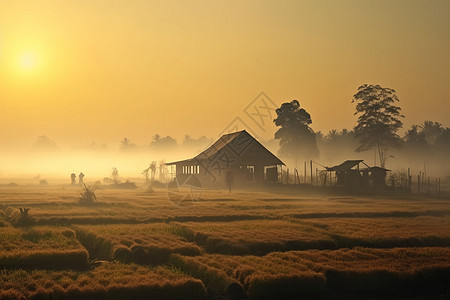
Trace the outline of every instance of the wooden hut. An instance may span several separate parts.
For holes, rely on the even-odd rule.
[[[224,135],[208,148],[193,158],[184,160],[167,163],[166,164],[176,180],[180,183],[191,181],[195,177],[195,182],[199,182],[203,187],[211,187],[222,188],[227,186],[227,181],[231,180],[233,186],[249,186],[280,182],[281,169],[284,163],[267,149],[245,130]]]
[[[330,167],[326,167],[326,171],[331,172],[335,172],[336,176],[336,186],[344,186],[353,188],[360,187],[383,187],[387,184],[385,183],[387,172],[391,170],[375,166],[373,167],[368,166],[363,160],[348,160],[337,166]],[[365,166],[364,168],[361,168],[361,164]]]
[[[340,186],[344,186],[353,187],[360,185],[360,164],[363,163],[363,160],[348,160],[337,166],[327,167],[326,170],[330,172],[335,172],[336,176],[336,185]]]

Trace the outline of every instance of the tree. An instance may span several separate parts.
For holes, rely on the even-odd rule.
[[[280,148],[279,152],[280,156],[294,158],[296,166],[299,158],[307,159],[311,159],[318,156],[318,151],[315,133],[309,126],[312,122],[310,114],[304,109],[300,107],[300,103],[296,100],[289,102],[283,103],[280,108],[276,109],[277,118],[273,120],[276,126],[281,126],[275,134],[275,139],[280,139]]]
[[[144,169],[142,172],[142,174],[144,174],[146,179],[145,182],[148,183],[149,181],[148,173],[151,172],[151,179],[153,182],[156,172],[157,168],[157,164],[156,161],[152,161],[148,168]]]
[[[404,117],[400,114],[401,108],[393,104],[399,100],[394,89],[384,88],[378,85],[370,85],[364,84],[358,88],[358,92],[353,96],[352,103],[357,102],[355,115],[359,114],[357,124],[354,129],[355,133],[355,137],[359,140],[359,145],[356,149],[357,152],[367,151],[374,148],[374,158],[378,154],[381,167],[385,167],[389,149],[399,147],[401,140],[397,132],[403,125],[400,119]]]
[[[354,131],[350,131],[345,128],[339,131],[335,129],[330,130],[322,139],[320,147],[321,159],[327,159],[326,163],[335,164],[344,160],[348,159],[350,154],[352,154],[357,146],[357,141],[355,137]]]
[[[413,124],[409,130],[405,133],[404,139],[405,143],[415,147],[420,146],[428,145],[427,141],[426,140],[425,134],[419,125]]]
[[[50,139],[47,136],[43,135],[38,137],[38,139],[34,142],[32,146],[31,151],[35,153],[55,153],[60,151],[59,147],[57,146],[55,142]]]
[[[158,134],[155,135],[151,138],[153,139],[152,143],[158,143],[159,139],[160,141],[161,136]]]
[[[404,143],[402,153],[404,157],[407,161],[409,165],[416,166],[418,162],[423,164],[423,159],[428,155],[433,152],[433,147],[426,141],[426,137],[424,131],[419,125],[413,124],[410,129],[408,129],[403,138]]]
[[[153,136],[153,140],[150,144],[150,147],[158,151],[166,151],[173,150],[177,147],[177,143],[175,139],[169,136],[163,137],[162,138],[159,134],[155,134],[157,135]]]
[[[197,139],[193,138],[189,135],[185,135],[183,140],[182,145],[186,147],[199,147],[201,148],[206,146],[211,140],[204,136],[202,136]]]
[[[450,153],[450,127],[448,127],[443,129],[441,134],[436,138],[436,142],[435,140],[437,150],[439,150],[445,155],[444,157]]]
[[[121,140],[119,151],[123,153],[135,152],[138,148],[137,148],[136,144],[132,143],[129,139],[125,137],[122,141]]]
[[[419,127],[421,128],[427,142],[431,145],[435,144],[437,138],[443,133],[445,128],[443,128],[441,123],[437,122],[429,121],[424,121],[424,123]]]

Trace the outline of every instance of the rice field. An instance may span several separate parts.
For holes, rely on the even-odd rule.
[[[331,192],[297,188],[256,191],[219,191],[205,190],[197,201],[177,206],[170,201],[164,188],[124,190],[103,188],[96,191],[97,201],[92,205],[79,205],[80,188],[66,185],[34,186],[33,185],[0,185],[0,299],[66,299],[87,298],[138,299],[144,298],[165,299],[293,299],[317,298],[326,299],[443,298],[450,296],[450,200],[449,196],[412,195],[395,193],[372,196],[335,194]],[[28,208],[28,214],[19,211]]]

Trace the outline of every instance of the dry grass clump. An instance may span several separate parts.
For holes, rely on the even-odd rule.
[[[78,241],[86,248],[89,253],[90,260],[106,260],[111,259],[112,248],[112,244],[111,240],[101,236],[97,235],[97,233],[87,230],[81,227],[73,226],[74,230],[75,230]]]
[[[225,294],[227,289],[230,285],[239,282],[227,274],[226,269],[230,267],[228,265],[227,268],[221,269],[209,264],[201,259],[196,259],[205,256],[193,257],[188,257],[175,254],[170,256],[169,260],[169,264],[175,269],[182,273],[187,274],[195,278],[200,279],[203,283],[212,293],[217,294]]]
[[[88,268],[89,264],[87,251],[83,249],[74,250],[56,251],[50,249],[46,251],[28,251],[26,250],[7,253],[0,253],[0,268],[11,268],[34,269],[38,268],[43,269],[64,269],[68,268],[72,269],[81,270]]]
[[[202,251],[200,247],[194,243],[188,241],[183,237],[173,234],[173,225],[162,223],[157,223],[153,224],[117,225],[93,226],[82,226],[76,227],[81,243],[89,250],[91,257],[105,259],[112,259],[127,263],[132,261],[141,264],[149,264],[154,265],[164,263],[171,253],[177,253],[185,255],[200,255]]]
[[[252,299],[264,299],[285,298],[312,293],[320,293],[347,290],[356,291],[386,291],[398,289],[412,289],[419,287],[425,290],[435,289],[448,290],[447,284],[450,277],[450,248],[404,248],[382,249],[356,248],[354,249],[297,251],[271,253],[263,257],[251,256],[232,256],[213,254],[192,257],[172,256],[171,263],[184,272],[202,280],[206,286],[221,291],[229,284],[234,281],[238,281],[245,288]]]
[[[256,220],[252,221],[219,222],[185,223],[180,223],[177,225],[186,229],[177,231],[177,233],[203,246],[207,252],[237,255],[251,254],[256,255],[263,255],[273,251],[303,250],[306,249],[335,249],[336,245],[332,239],[324,233],[324,230],[310,224],[293,223],[279,220]]]
[[[77,240],[73,231],[69,229],[60,227],[41,226],[43,227],[29,227],[24,228],[4,227],[0,227],[0,252],[12,252],[26,249],[27,251],[50,250],[48,249],[57,250],[74,250],[83,248]]]
[[[0,230],[0,268],[42,268],[51,269],[72,268],[80,269],[88,267],[88,255],[86,251],[76,239],[73,231],[62,228],[43,227],[25,228],[2,227]]]
[[[404,248],[382,249],[357,248],[351,249],[341,249],[334,251],[318,251],[314,250],[306,251],[296,251],[284,253],[272,253],[267,256],[286,261],[292,265],[307,262],[312,270],[324,273],[327,279],[327,290],[348,290],[355,291],[362,290],[375,291],[392,290],[402,288],[406,290],[420,288],[427,290],[448,290],[448,283],[450,279],[450,248],[437,248]]]
[[[320,228],[335,240],[338,247],[352,247],[359,246],[379,248],[433,246],[450,246],[450,217],[435,217],[421,216],[423,217],[407,218],[350,218],[311,219],[301,221],[302,224],[310,224]],[[292,220],[294,223],[299,221]]]
[[[174,266],[184,272],[202,280],[206,287],[212,290],[216,293],[223,294],[228,289],[230,285],[238,283],[244,288],[252,299],[283,299],[304,293],[317,293],[322,291],[325,285],[326,280],[324,275],[304,267],[296,269],[286,264],[277,264],[263,257],[249,256],[204,255],[197,257],[185,257],[174,255],[169,260]]]
[[[79,203],[82,205],[92,205],[97,198],[96,199],[95,191],[98,187],[95,185],[91,187],[84,184],[83,190],[80,194],[81,196],[79,199]]]
[[[33,224],[35,220],[34,216],[32,216],[30,212],[30,208],[24,207],[14,208],[16,207],[7,207],[4,209],[5,210],[0,212],[0,216],[1,218],[15,226],[28,226]],[[5,225],[0,227],[2,227],[6,226],[6,223],[2,222]]]
[[[32,271],[18,270],[0,270],[0,299],[21,299],[38,298],[53,299],[57,298],[72,299],[86,298],[93,299],[105,298],[110,299],[206,299],[206,291],[201,281],[197,280],[163,267],[149,268],[136,265],[129,265],[106,263],[88,272],[79,272],[70,270],[56,271],[36,270]]]

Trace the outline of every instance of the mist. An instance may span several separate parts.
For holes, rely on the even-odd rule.
[[[90,143],[76,146],[66,145],[61,146],[58,141],[44,135],[39,137],[28,147],[13,149],[3,148],[0,152],[0,180],[5,184],[15,179],[28,180],[32,183],[36,183],[41,179],[49,179],[61,182],[69,182],[71,172],[78,175],[82,171],[86,176],[85,182],[95,182],[111,176],[112,168],[118,168],[120,180],[145,180],[145,175],[141,173],[154,161],[158,164],[192,158],[210,146],[216,140],[204,136],[196,138],[186,134],[181,141],[168,136],[156,134],[149,138],[150,142],[146,144],[138,144],[127,138],[116,138],[118,142],[108,145],[104,143]],[[435,177],[447,178],[450,174],[450,163],[447,158],[450,150],[449,128],[437,122],[433,122],[438,125],[436,131],[413,125],[415,131],[407,130],[403,133],[401,147],[390,149],[386,167],[393,173],[405,172],[409,169],[412,174],[426,173]],[[322,170],[326,167],[337,165],[347,160],[361,159],[371,166],[377,165],[377,159],[372,151],[356,152],[358,141],[351,130],[343,129],[337,130],[333,129],[326,133],[316,132],[316,139],[319,155],[313,159],[315,169]],[[310,173],[309,157],[299,158],[296,162],[288,157],[279,156],[290,170],[297,169],[300,174],[304,174],[305,170],[304,164],[307,163],[307,172]],[[277,155],[280,148],[278,139],[267,139],[260,141],[268,150]]]

